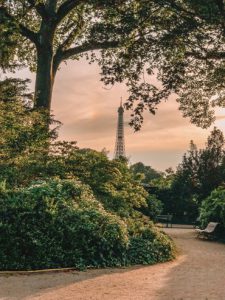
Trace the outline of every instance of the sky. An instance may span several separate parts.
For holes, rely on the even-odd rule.
[[[61,66],[57,74],[53,92],[52,109],[55,119],[61,121],[63,124],[59,132],[59,136],[60,140],[77,141],[79,148],[92,148],[100,151],[105,147],[109,152],[109,158],[113,157],[115,143],[117,120],[117,110],[120,103],[120,98],[126,99],[127,95],[125,86],[121,84],[108,88],[100,81],[99,68],[97,65],[89,65],[87,61],[83,59],[79,61],[71,61]],[[225,110],[220,109],[217,113],[218,119],[209,129],[205,130],[201,129],[190,123],[189,119],[183,118],[173,94],[168,101],[161,103],[155,116],[147,112],[144,115],[144,123],[141,130],[136,132],[128,125],[129,119],[130,111],[125,111],[124,115],[125,123],[125,142],[126,154],[132,164],[139,161],[158,170],[163,171],[169,167],[175,168],[181,161],[183,155],[189,146],[190,140],[194,140],[199,148],[204,147],[208,135],[214,125],[224,131],[225,129]],[[19,77],[32,78],[31,90],[34,85],[34,74],[29,73],[27,70],[22,70],[15,75]]]

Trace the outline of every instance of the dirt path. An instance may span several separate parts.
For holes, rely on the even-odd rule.
[[[177,229],[174,228],[166,230],[175,240],[178,246],[182,251],[177,260],[167,263],[143,267],[135,267],[124,269],[93,270],[85,272],[74,272],[23,276],[21,275],[5,277],[0,277],[0,299],[43,300],[116,300],[134,299],[141,300],[186,300],[190,299],[197,300],[225,300],[225,245],[213,242],[201,241],[194,238],[194,234],[192,229]]]

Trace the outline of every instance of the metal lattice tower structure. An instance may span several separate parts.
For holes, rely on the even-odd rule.
[[[124,121],[123,117],[124,111],[122,104],[122,98],[121,100],[120,106],[118,109],[118,118],[117,129],[116,142],[115,147],[114,158],[125,157],[125,149],[124,132]]]

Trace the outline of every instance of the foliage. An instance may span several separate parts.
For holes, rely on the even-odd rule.
[[[221,226],[222,225],[224,232],[225,230],[225,190],[223,186],[221,186],[214,190],[207,198],[203,200],[200,209],[200,215],[199,219],[203,228],[204,227],[210,222],[219,222]]]
[[[167,235],[162,232],[158,232],[154,229],[149,227],[145,227],[139,236],[137,235],[132,237],[130,246],[128,250],[128,257],[130,261],[134,264],[153,264],[157,262],[164,262],[173,258],[174,258],[176,251],[174,247],[173,243]]]
[[[56,122],[43,111],[35,111],[32,109],[31,96],[27,91],[27,81],[9,78],[0,82],[0,179],[7,179],[8,184],[12,184],[16,185],[24,183],[26,181],[26,177],[30,177],[32,180],[32,165],[33,167],[33,175],[37,170],[37,161],[41,161],[43,165],[46,161],[50,144],[57,136],[57,130],[59,122]],[[46,124],[50,124],[52,124],[52,128],[50,130],[46,129]]]
[[[77,1],[63,0],[36,1],[26,0],[18,0],[14,1],[0,0],[0,14],[2,22],[1,38],[2,62],[6,67],[14,61],[24,63],[37,72],[36,81],[35,106],[50,109],[52,89],[55,75],[61,63],[69,59],[79,59],[84,55],[91,61],[97,61],[101,67],[102,82],[108,84],[125,81],[130,95],[126,103],[126,108],[133,110],[131,123],[137,131],[143,121],[143,112],[146,108],[151,113],[155,114],[158,105],[162,99],[168,99],[171,92],[176,92],[184,117],[190,117],[192,122],[204,128],[210,125],[214,118],[213,106],[224,106],[224,60],[225,56],[224,47],[224,4],[222,0],[188,0],[155,0],[151,1],[143,0],[114,0],[110,1],[102,0]],[[152,82],[152,76],[155,76],[160,84],[155,86]],[[95,50],[100,50],[100,55],[96,55]],[[5,49],[11,49],[11,51],[5,53]]]
[[[146,199],[147,207],[142,208],[141,210],[143,213],[144,214],[150,217],[151,220],[156,221],[157,219],[156,217],[162,213],[163,209],[163,204],[160,200],[156,198],[156,195],[150,193]]]
[[[69,267],[84,268],[88,266],[100,267],[111,266],[118,266],[137,263],[154,263],[171,259],[174,254],[173,244],[170,240],[151,225],[146,225],[132,221],[133,229],[128,232],[126,223],[117,216],[106,211],[103,207],[94,197],[89,187],[76,180],[56,180],[50,179],[45,182],[34,182],[30,187],[14,190],[6,190],[3,185],[0,190],[0,269],[5,270]],[[143,256],[142,250],[144,244],[149,253]],[[137,250],[137,257],[133,252]]]
[[[156,205],[158,206],[158,210],[164,214],[174,214],[176,210],[174,206],[174,197],[175,199],[173,192],[171,188],[172,185],[174,180],[175,174],[172,168],[168,168],[161,177],[152,180],[150,184],[149,192],[151,197],[155,197],[159,203],[158,205],[156,201]]]
[[[172,185],[173,194],[177,197],[173,199],[176,203],[175,209],[180,216],[184,211],[194,219],[197,218],[198,213],[198,209],[203,199],[210,195],[213,190],[223,183],[224,179],[224,169],[225,171],[224,160],[225,156],[224,149],[224,139],[223,134],[218,128],[214,128],[210,135],[206,144],[206,148],[198,150],[195,144],[191,141],[190,150],[184,155],[182,163],[178,167],[177,172]]]
[[[6,103],[20,102],[22,104],[26,105],[26,108],[31,107],[32,95],[28,90],[27,85],[31,81],[27,79],[23,80],[18,78],[4,78],[6,79],[0,81],[0,101]]]
[[[8,173],[4,173],[0,170],[1,179],[6,179],[8,184],[15,185],[24,185],[24,183],[28,183],[32,180],[46,179],[50,177],[58,177],[63,179],[68,178],[78,178],[84,183],[91,187],[95,195],[108,211],[114,212],[124,217],[128,217],[136,214],[135,208],[146,206],[146,198],[147,194],[142,186],[135,180],[126,163],[120,160],[109,160],[104,153],[95,151],[90,149],[78,149],[76,143],[56,142],[51,145],[51,152],[41,152],[31,160],[27,159],[22,161],[20,165],[14,165],[15,173],[12,177],[9,168]],[[38,157],[43,157],[37,164]],[[19,179],[17,174],[20,174]]]
[[[179,164],[175,173],[169,170],[161,177],[151,181],[149,191],[151,195],[155,195],[163,204],[163,213],[173,214],[173,222],[194,222],[197,218],[199,214],[199,209],[203,200],[210,195],[213,190],[224,183],[225,162],[224,141],[223,133],[215,127],[210,134],[204,149],[198,149],[192,140],[190,143],[190,149],[184,154],[182,162]]]
[[[57,135],[58,123],[50,119],[55,127],[51,126],[51,130],[46,130],[46,119],[49,119],[48,115],[34,111],[27,103],[25,95],[21,92],[26,92],[26,83],[10,80],[4,80],[0,85],[2,91],[0,100],[0,126],[1,124],[0,151],[1,158],[0,165],[0,180],[6,180],[8,185],[13,186],[22,186],[27,185],[33,180],[47,179],[50,177],[59,177],[63,179],[74,177],[78,178],[84,183],[89,185],[92,189],[94,193],[107,209],[124,216],[135,214],[134,207],[146,206],[145,198],[147,194],[128,168],[127,163],[121,159],[110,161],[104,153],[88,149],[79,150],[75,142],[55,141]]]
[[[143,183],[149,184],[151,180],[158,178],[159,178],[163,175],[162,174],[155,170],[150,166],[147,166],[142,163],[143,162],[139,162],[134,164],[130,166],[130,168],[133,173],[137,176],[140,174],[141,174],[143,179],[140,181]]]
[[[0,82],[0,123],[1,127],[0,150],[0,269],[5,270],[69,267],[85,268],[89,266],[98,267],[127,265],[137,263],[137,257],[139,263],[153,263],[170,259],[174,257],[174,246],[170,239],[156,230],[153,224],[140,213],[137,209],[146,205],[147,194],[128,166],[126,160],[122,159],[110,161],[104,152],[100,153],[89,149],[78,149],[75,142],[56,142],[57,128],[45,126],[52,120],[49,115],[32,109],[32,104],[26,92],[26,82],[10,79]],[[141,253],[144,243],[150,253],[144,257]],[[133,255],[135,250],[139,256]]]
[[[100,204],[94,198],[89,188],[76,181],[62,180],[49,180],[48,182],[36,183],[27,188],[1,193],[1,251],[1,269],[35,269],[40,268],[98,266],[113,265],[119,265],[123,264],[123,254],[127,247],[128,242],[126,225],[117,217],[106,212]]]
[[[147,194],[142,186],[135,179],[129,169],[126,162],[122,160],[109,160],[104,153],[103,153],[88,149],[76,150],[67,162],[67,168],[70,172],[72,174],[79,177],[81,181],[89,185],[92,189],[97,198],[101,201],[106,209],[116,213],[123,217],[127,217],[136,214],[134,208],[138,208],[142,206],[146,206],[145,197],[146,199]]]
[[[105,53],[104,68],[105,82],[121,81],[127,79],[130,95],[129,100],[126,104],[126,108],[133,108],[135,113],[133,117],[132,124],[137,127],[143,122],[143,111],[147,108],[150,112],[155,113],[160,100],[167,98],[172,91],[178,95],[178,101],[184,117],[189,117],[193,123],[204,128],[209,126],[214,119],[213,107],[223,105],[224,101],[224,12],[224,1],[211,0],[207,1],[201,0],[182,1],[178,0],[168,0],[164,1],[158,0],[153,1],[139,0],[136,9],[137,18],[144,19],[136,32],[124,48],[117,49],[115,54]],[[148,75],[156,77],[161,84],[161,89],[148,80]]]

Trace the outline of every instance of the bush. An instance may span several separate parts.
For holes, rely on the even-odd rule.
[[[200,216],[199,218],[202,226],[204,227],[210,222],[219,222],[224,232],[225,230],[225,188],[223,187],[219,187],[212,192],[211,195],[204,200],[203,201],[200,208]]]
[[[75,180],[66,180],[52,179],[45,182],[37,182],[29,187],[10,191],[5,190],[4,184],[0,185],[0,270],[34,269],[68,267],[85,268],[89,266],[95,267],[118,266],[130,264],[150,264],[171,259],[173,255],[173,244],[169,238],[156,230],[152,223],[144,224],[142,220],[126,219],[122,220],[119,216],[108,212],[104,209],[101,203],[97,201],[89,187]]]
[[[130,244],[127,253],[127,258],[130,264],[153,264],[159,262],[164,262],[172,259],[175,257],[176,251],[175,246],[172,240],[165,233],[160,231],[159,229],[154,226],[153,222],[145,221],[144,223],[142,219],[137,220],[128,220],[128,227],[130,239]]]
[[[134,208],[139,208],[146,205],[146,201],[147,194],[146,192],[139,182],[136,181],[125,160],[109,160],[107,156],[104,153],[89,149],[82,149],[78,150],[76,149],[68,156],[63,158],[59,156],[57,162],[53,162],[59,165],[54,169],[62,170],[62,162],[65,164],[63,177],[66,173],[79,178],[84,183],[90,186],[94,194],[103,205],[105,209],[122,217],[127,217],[134,216],[136,212]],[[51,160],[49,164],[51,166]],[[62,176],[62,172],[59,176]]]
[[[142,213],[146,215],[147,216],[149,216],[151,220],[156,221],[157,221],[157,215],[160,215],[162,213],[163,209],[163,203],[158,199],[157,198],[154,194],[149,194],[146,200],[147,205],[148,206],[141,209]]]
[[[98,201],[95,200],[89,188],[76,181],[62,180],[50,180],[49,182],[37,184],[25,189],[21,189],[14,192],[1,192],[0,201],[0,266],[1,270],[51,268],[63,267],[112,266],[124,264],[124,256],[128,243],[128,237],[125,223],[116,216],[106,212]]]
[[[128,259],[131,264],[154,264],[158,262],[164,262],[170,260],[175,257],[175,250],[173,242],[168,238],[169,237],[162,232],[157,232],[153,238],[152,235],[152,230],[146,228],[142,235],[132,237],[130,242],[130,246],[128,252]],[[151,237],[147,236],[150,235]]]

